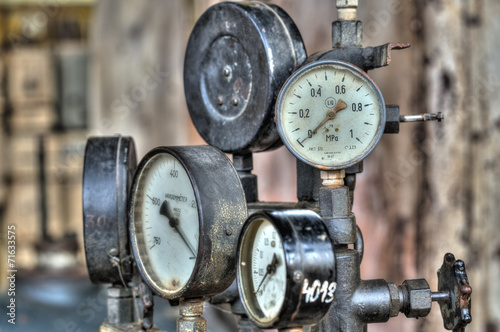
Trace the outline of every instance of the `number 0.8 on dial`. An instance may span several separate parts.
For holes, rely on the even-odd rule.
[[[301,68],[290,77],[280,92],[276,108],[278,130],[284,143],[295,156],[309,165],[323,169],[340,169],[348,167],[362,160],[371,152],[378,142],[385,126],[385,104],[379,89],[369,76],[358,68],[350,64],[338,61],[321,61],[311,63]]]

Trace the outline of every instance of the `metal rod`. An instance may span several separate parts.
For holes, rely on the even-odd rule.
[[[448,292],[432,292],[431,295],[431,300],[434,302],[446,302],[450,300],[450,293]]]
[[[336,3],[338,18],[339,21],[353,21],[357,20],[357,14],[358,0],[337,0]]]
[[[401,115],[399,119],[400,122],[417,122],[432,121],[436,121],[440,122],[444,119],[444,115],[440,112],[436,113],[427,113],[423,114],[407,115]]]

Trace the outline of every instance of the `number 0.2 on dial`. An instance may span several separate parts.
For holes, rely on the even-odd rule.
[[[276,108],[277,124],[280,135],[284,143],[295,156],[309,165],[323,169],[340,169],[348,167],[364,159],[374,148],[382,135],[385,124],[385,104],[379,89],[369,76],[358,68],[350,64],[338,61],[320,61],[311,63],[301,68],[290,77],[280,92]]]

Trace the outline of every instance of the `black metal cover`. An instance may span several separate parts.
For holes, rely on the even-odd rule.
[[[243,228],[238,245],[238,256],[240,261],[247,253],[241,251],[243,241],[253,241],[252,236],[244,236],[254,222],[264,219],[270,221],[278,232],[282,242],[286,261],[286,295],[280,313],[270,324],[262,324],[258,318],[252,316],[245,299],[254,295],[253,291],[243,286],[241,281],[242,273],[240,263],[237,267],[237,278],[240,297],[247,313],[253,322],[261,328],[281,329],[316,324],[327,314],[333,301],[333,297],[329,298],[320,295],[320,287],[326,282],[335,292],[336,284],[336,268],[334,250],[329,234],[320,216],[309,210],[289,210],[285,211],[277,211],[257,212],[249,217]],[[307,295],[303,292],[308,289],[313,291],[313,296],[319,295],[314,301],[307,300]],[[318,281],[320,286],[316,287]]]
[[[133,182],[129,205],[130,229],[133,253],[138,267],[146,283],[160,296],[171,300],[181,298],[197,298],[216,294],[226,289],[234,280],[236,273],[236,255],[237,243],[239,235],[247,216],[247,210],[245,196],[239,177],[231,162],[224,153],[211,146],[178,146],[174,147],[158,147],[150,151],[140,162]],[[135,222],[133,218],[135,214],[133,201],[138,190],[137,186],[142,169],[147,164],[148,160],[159,153],[167,153],[173,155],[186,171],[189,177],[194,190],[197,203],[199,222],[199,237],[198,250],[195,266],[190,278],[186,285],[176,293],[167,293],[156,287],[150,276],[151,268],[142,257],[143,251],[140,244],[141,240],[137,235]]]
[[[133,267],[130,252],[127,224],[127,211],[128,193],[137,163],[134,140],[130,137],[118,136],[110,137],[92,137],[88,139],[85,152],[83,172],[83,208],[84,242],[86,259],[89,276],[93,283],[125,283],[131,280]]]
[[[239,3],[223,2],[210,7],[197,22],[191,34],[187,47],[184,65],[184,86],[187,105],[193,122],[201,136],[211,145],[216,147],[227,153],[239,153],[258,152],[282,146],[274,122],[274,105],[279,89],[288,77],[306,58],[305,48],[299,32],[291,18],[279,7],[262,3]]]

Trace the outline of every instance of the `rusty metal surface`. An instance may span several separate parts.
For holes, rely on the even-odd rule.
[[[469,282],[465,268],[465,263],[461,260],[456,260],[454,254],[447,253],[444,258],[443,264],[438,271],[438,288],[439,292],[448,292],[451,300],[439,302],[444,323],[446,329],[459,332],[464,331],[466,326],[472,321],[471,312],[471,297],[472,289]]]
[[[142,275],[148,285],[160,296],[167,299],[190,298],[214,295],[226,289],[234,280],[236,273],[236,251],[238,238],[242,227],[247,215],[247,209],[245,197],[239,177],[230,160],[219,150],[211,146],[179,146],[175,147],[159,147],[149,152],[140,163],[138,170],[146,166],[148,160],[159,153],[167,153],[173,155],[176,159],[189,174],[197,202],[199,231],[198,250],[196,261],[193,271],[185,286],[174,292],[168,292],[169,281],[164,280],[165,276],[155,274],[146,258],[141,255],[143,248],[139,247],[135,231],[136,225],[131,219],[130,232],[135,259]],[[137,190],[138,176],[136,175],[132,189],[131,200]],[[134,215],[133,209],[134,205],[130,203],[131,209],[130,216]]]

